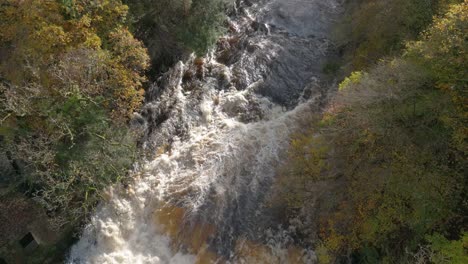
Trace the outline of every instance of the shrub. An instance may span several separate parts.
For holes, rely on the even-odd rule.
[[[21,174],[24,178],[16,184],[40,201],[51,215],[61,224],[82,219],[95,204],[104,188],[124,178],[135,157],[135,139],[125,124],[130,116],[141,104],[143,97],[142,85],[145,80],[144,74],[149,65],[149,58],[143,45],[131,35],[124,22],[128,8],[118,0],[78,1],[27,0],[23,1],[8,0],[0,5],[1,27],[0,52],[6,55],[0,66],[0,92],[1,134],[4,139],[1,143],[2,150],[9,153],[12,160],[21,165]]]
[[[343,258],[365,263],[410,263],[416,259],[425,261],[462,263],[466,259],[465,236],[467,207],[466,198],[467,181],[464,172],[466,165],[466,108],[466,82],[463,78],[466,66],[466,39],[465,35],[467,3],[462,3],[448,7],[446,16],[435,19],[434,23],[418,41],[408,43],[404,56],[394,59],[384,60],[368,70],[353,73],[341,83],[339,90],[322,120],[313,122],[310,132],[295,138],[292,142],[288,163],[283,171],[284,177],[279,182],[290,197],[284,199],[292,209],[305,208],[314,203],[308,187],[316,183],[341,175],[344,188],[337,191],[341,198],[334,202],[331,211],[321,213],[319,236],[323,240],[318,252],[325,262],[339,262]]]

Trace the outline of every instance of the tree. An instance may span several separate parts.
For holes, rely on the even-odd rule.
[[[284,199],[291,209],[304,208],[305,212],[312,209],[307,207],[314,204],[309,186],[337,177],[343,182],[337,191],[336,201],[330,205],[332,209],[321,212],[319,258],[329,263],[339,262],[343,259],[366,263],[412,263],[415,258],[430,262],[449,261],[462,263],[466,257],[465,240],[466,216],[468,209],[466,197],[467,183],[464,173],[466,166],[466,128],[461,124],[466,123],[466,81],[464,77],[466,65],[466,40],[465,36],[467,4],[461,3],[449,7],[445,16],[437,18],[419,41],[408,43],[404,55],[382,61],[365,71],[354,72],[340,84],[339,90],[321,120],[312,122],[310,131],[293,139],[288,161],[282,172],[284,177],[279,181],[288,196]]]
[[[146,46],[150,48],[152,61],[156,71],[164,71],[166,67],[171,65],[185,54],[194,52],[200,55],[204,54],[208,49],[214,45],[219,35],[223,33],[225,29],[225,22],[226,18],[225,11],[233,1],[229,0],[145,0],[141,1],[129,0],[125,0],[130,7],[133,28],[136,35],[145,42]]]
[[[23,181],[17,182],[18,186],[29,186],[26,190],[44,205],[50,215],[55,216],[59,224],[72,220],[79,220],[88,214],[99,198],[99,193],[107,186],[123,178],[132,164],[135,156],[135,141],[126,125],[132,113],[138,109],[143,99],[142,85],[145,80],[145,72],[149,65],[149,58],[143,44],[132,36],[125,23],[128,8],[118,0],[101,0],[97,1],[81,0],[74,1],[36,0],[2,0],[0,7],[0,37],[0,53],[4,54],[0,67],[0,103],[2,146],[21,166]]]
[[[338,41],[345,47],[347,51],[345,55],[350,59],[352,66],[355,70],[361,70],[370,66],[380,58],[387,56],[396,56],[405,46],[405,40],[413,40],[417,38],[420,32],[426,29],[432,21],[433,16],[442,12],[448,3],[461,1],[439,0],[379,0],[375,1],[361,0],[348,5],[350,10],[349,14],[338,32],[340,36]]]

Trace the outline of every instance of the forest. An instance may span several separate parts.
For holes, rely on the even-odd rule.
[[[398,1],[363,1],[350,9],[343,26],[336,31],[345,48],[341,69],[349,74],[339,85],[338,91],[322,115],[314,118],[307,132],[299,134],[292,140],[288,163],[283,169],[279,187],[292,215],[317,196],[307,190],[319,182],[341,182],[339,189],[332,190],[332,199],[322,202],[325,213],[320,215],[319,234],[321,241],[317,245],[320,263],[466,263],[468,259],[466,154],[467,148],[467,30],[468,4],[454,1]]]
[[[323,67],[323,73],[339,81],[322,112],[310,116],[306,126],[291,137],[286,159],[274,184],[279,201],[287,218],[305,217],[311,206],[319,206],[315,234],[298,230],[314,250],[320,263],[468,263],[467,137],[468,111],[467,91],[468,79],[468,2],[460,0],[345,0],[345,12],[332,30],[340,58],[332,60]],[[145,92],[160,75],[191,54],[202,58],[230,28],[226,18],[233,12],[234,1],[206,0],[0,0],[0,219],[8,219],[10,210],[23,204],[32,204],[44,213],[52,230],[64,234],[60,241],[64,246],[45,247],[18,263],[61,263],[100,202],[106,201],[109,186],[127,186],[136,162],[144,155],[141,146],[142,130],[131,125],[145,101]],[[0,240],[0,260],[11,251],[8,221],[0,227],[4,237]],[[320,195],[313,191],[319,183],[331,186]]]
[[[157,73],[178,59],[181,55],[192,51],[203,52],[211,45],[222,31],[221,24],[224,18],[224,4],[216,0],[193,1],[188,12],[188,1],[169,1],[149,0],[145,1],[93,0],[0,0],[0,111],[1,183],[2,213],[8,218],[8,208],[17,206],[16,194],[20,193],[44,208],[51,225],[55,230],[74,230],[82,225],[98,202],[103,199],[103,190],[113,184],[125,182],[138,155],[137,142],[139,134],[129,126],[130,119],[142,104],[150,73]],[[39,255],[37,264],[43,261]],[[2,230],[10,228],[4,225]]]

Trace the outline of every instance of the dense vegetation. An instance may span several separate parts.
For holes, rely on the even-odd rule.
[[[405,40],[416,39],[419,35],[432,21],[433,16],[444,12],[444,11],[450,3],[456,3],[458,0],[423,0],[419,1],[397,0],[392,0],[388,1],[382,0],[373,1],[365,0],[358,0],[356,1],[348,1],[348,11],[341,26],[336,30],[336,36],[338,44],[342,46],[346,60],[351,65],[346,69],[351,70],[359,70],[367,67],[373,64],[379,59],[385,56],[396,55],[404,48]]]
[[[53,1],[31,0],[22,1],[8,0],[0,4],[0,51],[2,58],[0,69],[1,102],[0,100],[2,148],[17,171],[10,181],[12,187],[25,191],[42,203],[59,226],[73,219],[81,219],[96,202],[100,190],[124,176],[133,162],[135,144],[126,126],[129,117],[142,104],[144,73],[149,65],[148,55],[141,42],[134,38],[125,23],[128,8],[119,1]]]
[[[362,1],[352,13],[352,36],[348,36],[346,60],[353,64],[346,69],[358,69],[342,82],[336,95],[323,115],[312,122],[309,132],[299,135],[293,140],[288,163],[283,170],[283,176],[280,182],[283,195],[292,212],[315,205],[316,193],[309,193],[309,187],[320,182],[342,182],[331,198],[323,202],[318,234],[322,242],[316,245],[320,263],[339,263],[345,261],[357,263],[468,263],[468,212],[466,166],[468,106],[466,97],[468,60],[467,50],[468,3],[457,1],[403,1]],[[417,40],[412,41],[418,33],[422,32]]]
[[[134,112],[138,111],[144,99],[144,89],[149,79],[156,78],[159,71],[169,66],[181,56],[192,52],[203,53],[212,45],[223,30],[227,2],[222,0],[48,0],[0,0],[0,172],[0,198],[21,197],[17,194],[25,194],[31,204],[39,203],[47,214],[52,229],[67,236],[69,230],[77,230],[103,196],[104,190],[113,184],[127,180],[138,153],[136,146],[138,132],[128,126]],[[48,254],[60,259],[59,253],[51,247],[35,253],[38,257],[29,256],[28,262],[41,263]],[[9,217],[9,212],[3,212],[2,217]]]
[[[124,0],[130,7],[132,23],[136,36],[144,41],[150,52],[149,53],[152,60],[153,68],[153,72],[157,73],[165,70],[186,54],[194,51],[199,55],[203,55],[207,50],[211,46],[215,43],[218,37],[224,30],[224,24],[226,17],[225,12],[231,5],[233,1],[228,0]]]
[[[224,22],[225,2],[220,0],[169,1],[163,0],[125,1],[132,9],[119,0],[0,0],[0,92],[0,140],[1,147],[2,171],[9,173],[1,179],[2,189],[23,192],[41,203],[58,226],[79,221],[90,212],[99,199],[104,188],[125,178],[135,159],[136,151],[136,134],[127,127],[131,116],[141,105],[151,60],[161,59],[161,54],[172,59],[178,55],[178,51],[203,53],[215,42]],[[135,38],[134,34],[138,35],[149,45],[151,52],[147,51],[142,42]],[[158,67],[166,62],[153,61],[153,66]]]
[[[468,263],[468,214],[466,166],[467,142],[467,32],[468,4],[464,0],[359,0],[349,1],[349,14],[336,32],[342,53],[341,72],[349,76],[340,85],[339,90],[322,116],[314,117],[307,132],[292,140],[289,159],[279,183],[281,195],[294,216],[305,207],[314,206],[317,193],[308,187],[318,183],[338,183],[319,218],[317,252],[320,263],[338,263],[348,261],[359,263]],[[184,55],[191,52],[202,54],[212,45],[223,30],[226,9],[232,1],[212,0],[0,0],[0,171],[0,196],[23,193],[41,204],[56,227],[75,226],[92,211],[107,186],[124,180],[136,157],[136,132],[129,129],[128,123],[132,115],[142,104],[146,81]]]

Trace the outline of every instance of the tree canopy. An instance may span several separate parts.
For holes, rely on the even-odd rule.
[[[341,190],[336,190],[335,200],[326,202],[330,210],[322,213],[318,232],[322,242],[317,247],[320,263],[336,263],[344,259],[359,263],[466,263],[468,259],[467,248],[467,180],[465,175],[467,142],[466,137],[467,110],[466,93],[467,46],[466,32],[468,13],[468,3],[444,5],[444,15],[436,17],[427,30],[411,17],[411,21],[395,26],[397,31],[415,27],[415,32],[422,31],[419,40],[406,42],[399,54],[372,64],[365,70],[354,72],[340,84],[339,90],[323,115],[312,122],[309,132],[297,136],[292,141],[288,163],[282,171],[279,184],[285,201],[293,211],[308,206],[315,196],[307,190],[318,182],[342,181]],[[396,12],[383,7],[391,1],[368,1],[363,8],[376,8],[381,12]],[[412,4],[429,4],[431,1],[406,1],[403,5],[393,7],[401,10]],[[368,39],[367,49],[373,41]],[[363,46],[356,47],[358,54]],[[431,8],[427,6],[425,10],[430,12]],[[376,47],[379,52],[383,47]]]
[[[21,168],[12,184],[20,186],[44,204],[50,214],[64,214],[71,217],[60,221],[65,222],[71,219],[80,219],[94,204],[100,190],[124,176],[133,161],[134,143],[125,124],[142,103],[144,91],[145,71],[149,65],[149,58],[143,44],[134,38],[126,23],[128,8],[118,0],[101,0],[97,1],[79,0],[75,1],[35,0],[2,0],[0,6],[0,52],[3,58],[0,65],[0,85],[1,97],[0,101],[2,148],[9,153],[11,162]]]

